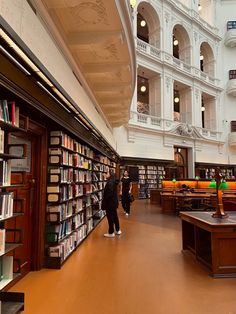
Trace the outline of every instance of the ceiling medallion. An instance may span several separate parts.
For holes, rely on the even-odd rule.
[[[93,2],[91,1],[85,1],[76,6],[77,7],[70,8],[71,13],[74,17],[75,20],[78,20],[79,24],[84,23],[88,24],[95,25],[99,23],[103,23],[107,25],[109,25],[106,11],[106,7],[104,5],[102,0],[97,0]]]

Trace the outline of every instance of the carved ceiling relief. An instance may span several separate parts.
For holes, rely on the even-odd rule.
[[[101,23],[106,24],[104,25],[109,25],[108,20],[108,16],[106,10],[106,8],[102,0],[96,0],[94,1],[85,1],[72,8],[71,7],[68,9],[76,24],[80,24],[87,23],[85,24],[95,25]]]
[[[118,55],[118,51],[116,46],[114,43],[110,43],[105,45],[102,45],[99,50],[97,45],[94,45],[93,53],[94,57],[94,58],[99,59],[106,61],[113,60],[111,61],[117,60],[115,61],[119,61],[120,59]]]

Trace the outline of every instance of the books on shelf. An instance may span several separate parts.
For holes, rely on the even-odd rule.
[[[1,192],[0,195],[0,219],[4,219],[12,216],[13,214],[13,192]]]
[[[52,257],[60,258],[60,264],[88,234],[105,214],[101,209],[102,191],[106,185],[105,174],[110,168],[113,168],[117,165],[107,157],[97,153],[92,149],[86,145],[80,143],[63,131],[51,131],[50,133],[48,153],[49,151],[49,157],[47,195],[47,202],[46,217],[47,221],[46,230],[46,245],[48,257]],[[96,219],[94,218],[96,213]]]
[[[4,229],[0,229],[0,255],[6,254],[5,253],[5,244],[6,230]]]
[[[2,153],[3,155],[4,151],[5,138],[5,134],[4,130],[0,129],[0,153]]]
[[[9,101],[5,99],[4,100],[0,100],[0,120],[1,120],[7,123],[11,123],[14,126],[19,127],[19,107],[17,106],[16,105],[15,101]]]

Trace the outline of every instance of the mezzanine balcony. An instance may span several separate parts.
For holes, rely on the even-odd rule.
[[[226,90],[227,94],[232,96],[236,96],[236,70],[230,70],[229,73],[229,80],[227,84]]]
[[[221,138],[221,132],[219,132],[199,127],[195,127],[186,123],[165,119],[155,116],[148,115],[140,113],[133,111],[131,111],[130,115],[129,126],[139,127],[143,128],[143,127],[150,130],[159,132],[164,133],[180,136],[196,138],[215,141],[219,141]]]
[[[236,147],[236,121],[231,121],[231,133],[229,133],[228,138],[228,140],[229,146],[234,147]]]
[[[183,72],[191,77],[194,77],[199,79],[200,80],[212,85],[219,86],[220,80],[216,78],[210,76],[199,69],[186,63],[181,60],[176,58],[172,55],[157,48],[143,41],[138,38],[136,38],[136,49],[138,53],[145,56],[146,57],[148,56],[149,58],[161,63],[165,63],[171,66],[180,73],[182,74]]]

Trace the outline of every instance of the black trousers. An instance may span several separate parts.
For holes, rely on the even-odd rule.
[[[122,193],[122,198],[121,203],[122,201],[122,206],[125,212],[129,214],[130,214],[130,200],[129,193],[124,193],[123,195]]]
[[[120,229],[119,221],[117,211],[116,209],[112,210],[108,210],[106,211],[106,215],[108,222],[109,227],[108,232],[110,234],[114,233],[114,224],[115,226],[115,230],[117,231],[121,230]]]

